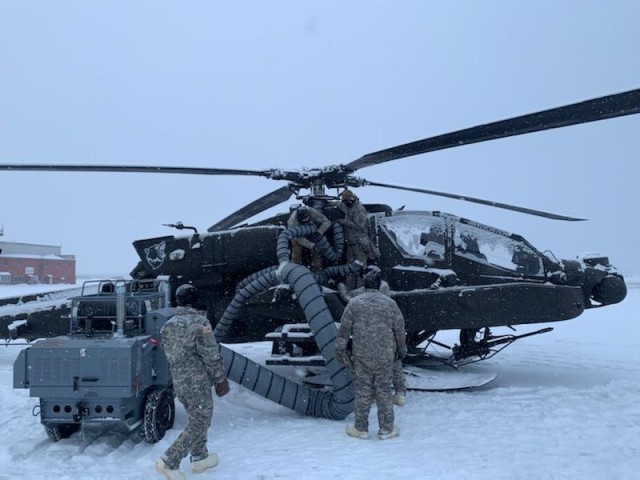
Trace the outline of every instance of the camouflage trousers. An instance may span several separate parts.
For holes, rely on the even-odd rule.
[[[211,423],[213,412],[213,400],[211,388],[199,388],[195,391],[179,392],[178,397],[187,412],[188,418],[188,422],[185,429],[164,453],[163,457],[169,468],[174,469],[178,468],[181,460],[189,454],[193,457],[198,458],[204,458],[208,456],[207,443],[207,433]]]
[[[392,382],[393,360],[383,360],[376,358],[369,358],[354,356],[355,392],[355,428],[361,431],[368,431],[370,409],[372,404],[376,402],[379,429],[383,431],[392,431],[394,423],[393,399],[391,392]]]
[[[321,272],[323,268],[323,256],[316,248],[310,249],[304,247],[294,240],[291,246],[291,262],[301,264],[307,266],[312,272]]]
[[[361,262],[364,269],[367,264],[367,256],[361,243],[345,243],[346,263],[350,263],[357,260]],[[345,285],[349,291],[361,287],[363,283],[362,277],[360,273],[351,273],[346,275]]]
[[[394,390],[396,394],[406,395],[406,387],[405,372],[404,374],[402,359],[395,359],[393,365],[393,370],[392,381]]]

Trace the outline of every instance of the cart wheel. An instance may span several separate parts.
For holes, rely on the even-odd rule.
[[[65,424],[45,423],[43,425],[48,436],[51,441],[56,442],[62,439],[67,438],[80,429],[80,424]]]
[[[152,391],[147,397],[144,408],[144,415],[143,428],[144,438],[150,443],[155,443],[162,439],[166,431],[172,427],[175,419],[175,405],[172,386],[169,386]]]

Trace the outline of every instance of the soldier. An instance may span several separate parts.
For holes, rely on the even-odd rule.
[[[356,390],[355,407],[355,425],[347,425],[346,434],[359,439],[368,439],[368,420],[371,404],[376,401],[379,429],[378,436],[382,440],[397,437],[400,431],[394,426],[394,415],[391,391],[393,364],[395,358],[403,358],[406,353],[404,318],[394,300],[379,291],[381,282],[380,271],[371,269],[363,278],[365,292],[350,300],[343,313],[336,343],[336,359],[345,366],[353,366]],[[352,341],[352,352],[346,351],[350,336]]]
[[[396,358],[394,361],[393,368],[392,383],[395,394],[393,400],[396,405],[400,406],[404,406],[406,402],[406,381],[402,358]],[[338,289],[342,299],[346,302],[358,295],[365,292],[365,287],[360,287],[349,291],[343,283],[338,283]],[[379,291],[385,295],[391,297],[391,291],[388,283],[381,279],[381,283]],[[369,265],[364,271],[366,275],[369,271],[379,269],[376,265]]]
[[[513,250],[512,261],[516,266],[516,272],[528,275],[536,275],[540,273],[541,268],[540,261],[532,252],[532,251],[519,244],[515,244]]]
[[[486,260],[486,257],[480,250],[478,239],[478,237],[471,232],[467,231],[468,232],[462,232],[460,237],[462,242],[457,246],[457,250],[470,254],[481,259]]]
[[[341,202],[337,205],[346,217],[337,221],[344,226],[346,259],[346,263],[350,263],[356,260],[360,261],[365,267],[368,258],[375,259],[379,257],[379,251],[368,236],[367,227],[367,211],[359,201],[358,197],[350,190],[346,189],[341,193]],[[361,286],[361,279],[356,273],[348,276],[345,283],[348,291]]]
[[[162,344],[169,363],[174,389],[178,398],[183,404],[188,416],[188,422],[185,429],[164,453],[154,466],[167,480],[181,480],[187,477],[178,469],[182,459],[189,453],[193,473],[199,473],[218,464],[218,459],[216,453],[207,453],[207,434],[213,414],[213,398],[211,388],[215,385],[216,394],[220,397],[229,393],[229,385],[225,374],[222,360],[209,321],[193,308],[198,300],[198,290],[190,284],[180,285],[176,291],[176,314],[161,328]]]
[[[315,225],[317,228],[317,235],[324,235],[331,225],[330,220],[323,214],[319,211],[311,207],[306,206],[302,206],[293,211],[288,221],[288,227],[302,226],[307,225]],[[305,264],[304,258],[306,254],[311,256],[310,267],[313,271],[320,272],[322,269],[322,255],[315,247],[315,242],[307,238],[301,237],[293,238],[291,250],[291,261],[295,263]]]

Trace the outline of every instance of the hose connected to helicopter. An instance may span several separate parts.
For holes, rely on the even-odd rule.
[[[331,391],[319,390],[287,379],[222,345],[221,352],[229,379],[272,401],[305,415],[338,420],[344,419],[353,410],[354,392],[352,375],[335,360],[335,342],[337,330],[334,320],[322,294],[319,284],[329,277],[357,272],[362,266],[358,263],[329,267],[319,274],[314,274],[304,266],[289,261],[289,241],[302,233],[299,229],[304,229],[304,234],[314,233],[315,228],[304,226],[285,230],[278,236],[278,258],[283,260],[279,266],[273,266],[251,275],[239,284],[235,295],[216,326],[214,333],[218,342],[222,342],[233,321],[240,316],[245,302],[253,296],[264,292],[271,287],[284,283],[292,287],[312,331],[319,351],[325,360],[326,365],[333,387]],[[286,244],[286,252],[280,249]]]
[[[276,247],[276,252],[279,264],[289,261],[290,257],[290,243],[293,238],[308,236],[317,232],[315,225],[304,225],[291,227],[284,230],[279,234]],[[333,230],[335,249],[329,242],[323,234],[315,245],[319,252],[328,260],[333,263],[337,261],[342,257],[344,246],[344,230],[340,223],[333,224]]]
[[[314,233],[317,231],[315,227],[310,225],[291,227],[280,232],[278,238],[276,248],[278,261],[281,264],[289,261],[291,253],[290,247],[290,243],[293,238],[300,236],[306,236]],[[331,245],[324,236],[316,244],[317,248],[325,258],[332,262],[334,262],[340,259],[344,250],[344,230],[341,224],[336,223],[333,227],[334,246]],[[339,265],[325,268],[322,272],[313,274],[320,285],[325,282],[330,278],[356,272],[357,270],[344,271],[343,266]],[[239,282],[236,287],[236,291],[244,287],[249,283],[268,272],[278,269],[278,265],[273,265],[250,275]],[[350,269],[357,268],[352,266]]]

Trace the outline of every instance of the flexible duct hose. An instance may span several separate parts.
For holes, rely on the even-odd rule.
[[[344,228],[341,223],[335,222],[333,225],[333,246],[335,249],[336,254],[339,260],[342,256],[344,251],[345,242],[344,237]]]
[[[352,375],[335,360],[335,341],[337,330],[334,321],[313,275],[306,267],[290,262],[286,262],[276,269],[272,267],[264,270],[258,275],[239,289],[216,326],[214,333],[219,343],[223,340],[234,319],[240,315],[242,306],[248,298],[281,283],[287,283],[291,285],[314,335],[319,350],[324,359],[333,387],[331,391],[314,389],[287,379],[222,345],[221,352],[228,378],[268,399],[305,415],[340,420],[353,411],[354,392]]]
[[[299,226],[291,227],[282,231],[278,236],[276,248],[276,253],[278,261],[281,264],[290,261],[290,243],[293,238],[307,236],[317,231],[316,225],[306,225],[304,226]]]
[[[316,281],[319,285],[325,284],[330,278],[341,277],[356,273],[362,270],[363,265],[357,260],[348,264],[326,267],[323,271],[318,273],[314,272],[313,274]],[[250,275],[238,283],[236,287],[236,292],[240,290],[258,278],[271,273],[277,270],[279,266],[271,266]]]
[[[241,281],[236,285],[236,292],[255,280],[259,277],[272,271],[275,271],[278,267],[276,264],[254,273],[248,276]]]
[[[342,258],[344,243],[343,226],[339,223],[334,223],[333,227],[335,248],[328,241],[324,234],[316,244],[316,246],[323,256],[333,263],[337,262]]]
[[[315,225],[305,225],[303,226],[296,226],[285,229],[278,236],[276,251],[278,262],[281,264],[290,260],[290,243],[293,238],[311,235],[317,231]],[[340,260],[342,256],[344,247],[344,239],[343,228],[341,224],[335,223],[333,227],[334,233],[334,241],[336,245],[334,249],[323,234],[316,244],[316,247],[323,257],[334,263]]]
[[[243,306],[246,301],[253,296],[263,292],[272,286],[278,285],[280,282],[277,276],[275,268],[269,268],[262,271],[263,273],[255,278],[243,287],[238,289],[236,293],[224,312],[217,324],[214,331],[214,335],[218,343],[223,341],[233,321],[240,315]]]
[[[362,270],[363,264],[356,260],[348,264],[333,266],[326,268],[320,273],[313,273],[315,279],[317,284],[321,285],[327,282],[331,278],[345,276],[356,273]]]

